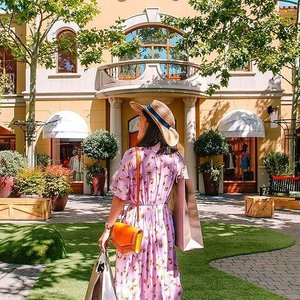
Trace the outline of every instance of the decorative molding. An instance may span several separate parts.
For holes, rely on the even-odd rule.
[[[197,98],[195,97],[185,97],[184,99],[183,97],[183,101],[184,103],[186,108],[190,108],[195,107],[195,102],[196,104]]]
[[[110,107],[112,108],[116,108],[120,109],[121,107],[121,105],[123,101],[121,98],[109,98]]]
[[[60,79],[64,78],[62,79],[71,78],[80,78],[81,76],[81,74],[75,73],[59,73],[55,74],[52,74],[48,75],[48,79]]]

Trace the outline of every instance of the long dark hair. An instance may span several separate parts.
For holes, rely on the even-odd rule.
[[[148,126],[145,133],[143,137],[137,144],[138,147],[151,147],[159,143],[160,143],[160,148],[158,152],[156,153],[161,154],[170,154],[175,152],[178,151],[177,147],[172,147],[168,145],[165,141],[161,132],[159,128],[148,113],[144,110],[142,110],[143,114],[146,118],[148,122]]]

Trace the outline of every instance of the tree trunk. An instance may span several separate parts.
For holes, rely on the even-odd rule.
[[[34,167],[35,165],[35,150],[36,130],[35,109],[36,87],[37,62],[37,56],[33,56],[31,60],[30,71],[30,92],[28,104],[28,109],[26,123],[26,154],[28,159],[28,163],[30,167]]]

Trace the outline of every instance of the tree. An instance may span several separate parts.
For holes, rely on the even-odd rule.
[[[293,23],[290,19],[283,19],[278,14],[278,0],[189,0],[190,5],[198,12],[196,17],[175,18],[167,17],[165,23],[185,31],[186,33],[178,45],[179,49],[184,49],[189,57],[196,57],[200,59],[200,75],[205,76],[216,75],[218,82],[210,85],[207,92],[211,94],[221,86],[227,86],[230,76],[230,71],[243,68],[250,62],[255,64],[260,72],[272,71],[274,75],[278,75],[291,84],[293,93],[291,116],[291,131],[295,133],[299,96],[299,82],[300,70],[299,66],[300,42],[299,20]],[[290,146],[290,164],[294,164],[295,156],[295,136]],[[283,77],[282,72],[283,67],[292,70],[292,79]],[[297,11],[299,12],[299,2]]]
[[[27,64],[30,71],[30,91],[27,116],[25,124],[26,140],[26,149],[29,165],[33,166],[35,154],[34,148],[37,123],[35,117],[36,83],[37,68],[38,64],[43,65],[48,68],[54,67],[54,55],[59,50],[70,51],[70,45],[76,44],[76,49],[74,53],[85,67],[92,63],[97,63],[101,62],[102,54],[104,50],[110,50],[113,55],[118,56],[124,55],[134,44],[126,43],[121,20],[118,20],[114,25],[107,29],[99,30],[93,28],[89,30],[84,28],[99,12],[96,0],[0,0],[0,7],[3,11],[0,16],[0,44],[6,48],[11,50],[15,58],[19,61]],[[47,40],[47,35],[53,26],[58,21],[63,21],[67,23],[75,22],[80,28],[73,39],[66,36],[62,39],[51,41]],[[14,26],[17,25],[23,26],[27,23],[27,29],[28,33],[26,38],[17,35]]]

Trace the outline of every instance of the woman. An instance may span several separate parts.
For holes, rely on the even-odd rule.
[[[179,299],[182,290],[180,281],[174,244],[175,235],[171,212],[168,206],[170,199],[172,187],[178,178],[182,177],[187,178],[187,171],[182,157],[176,149],[180,137],[175,129],[175,119],[170,109],[162,102],[155,100],[149,106],[143,106],[134,102],[130,102],[131,107],[138,112],[140,119],[138,127],[138,153],[141,159],[140,200],[140,220],[137,224],[136,212],[135,187],[136,147],[126,151],[121,162],[121,166],[110,187],[111,191],[114,192],[110,213],[105,226],[105,230],[99,240],[99,246],[102,251],[106,249],[111,229],[122,210],[126,201],[129,205],[122,220],[126,223],[141,228],[144,232],[141,250],[138,254],[122,255],[117,252],[115,282],[118,299]]]

